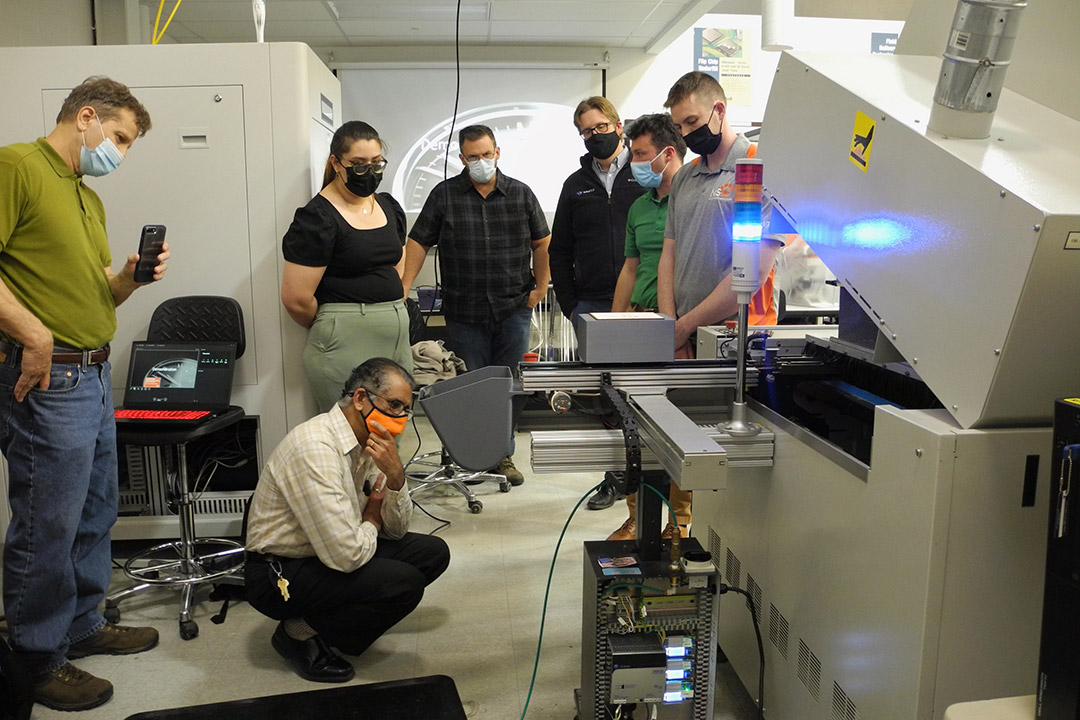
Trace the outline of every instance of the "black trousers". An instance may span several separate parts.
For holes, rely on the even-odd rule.
[[[441,575],[449,564],[450,554],[446,543],[439,537],[408,532],[399,540],[379,538],[375,554],[370,561],[353,572],[345,573],[327,567],[316,557],[294,559],[274,558],[288,584],[289,600],[285,601],[277,585],[278,577],[266,556],[250,553],[245,568],[245,583],[248,602],[260,612],[276,620],[303,619],[331,646],[347,654],[359,655],[387,630],[409,614],[422,600],[425,587]]]

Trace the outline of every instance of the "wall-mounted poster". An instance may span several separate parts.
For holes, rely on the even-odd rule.
[[[727,96],[729,106],[749,107],[752,103],[751,90],[751,70],[752,46],[751,31],[746,29],[695,28],[694,57],[694,69],[711,75],[719,81]]]

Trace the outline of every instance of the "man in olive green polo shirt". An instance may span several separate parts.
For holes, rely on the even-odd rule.
[[[663,245],[670,187],[676,173],[682,166],[687,148],[684,140],[672,123],[670,115],[664,113],[639,117],[627,128],[626,135],[631,140],[631,169],[638,184],[651,189],[632,204],[627,215],[626,236],[624,252],[626,259],[617,281],[612,308],[616,312],[635,310],[657,310],[657,269]],[[687,536],[691,517],[691,493],[671,484],[669,496],[683,537]],[[629,518],[607,539],[612,540],[634,539],[636,527],[636,493],[626,496]],[[676,530],[670,522],[663,532],[663,537],[671,537]]]
[[[34,680],[34,701],[59,710],[83,710],[102,704],[112,696],[112,684],[72,666],[68,659],[94,654],[126,654],[151,649],[159,640],[154,628],[131,628],[107,624],[98,609],[111,579],[110,530],[116,518],[118,498],[116,447],[108,347],[116,328],[116,309],[138,286],[132,275],[138,256],[130,255],[118,274],[112,271],[103,204],[97,194],[84,183],[84,176],[102,176],[119,166],[134,141],[150,129],[150,115],[123,84],[101,77],[91,77],[73,90],[62,104],[55,129],[44,139],[0,148],[0,449],[8,462],[9,499],[12,516],[4,548],[3,594],[6,617],[14,650]],[[153,279],[161,279],[169,253],[164,247]]]

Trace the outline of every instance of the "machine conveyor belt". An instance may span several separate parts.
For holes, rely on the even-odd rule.
[[[618,430],[531,431],[531,469],[537,473],[611,471],[625,469],[625,449],[622,432]],[[715,425],[698,425],[726,451],[728,465],[733,468],[770,467],[773,463],[774,434],[765,427],[757,436],[740,437],[730,436]],[[660,465],[652,451],[646,445],[642,450],[643,469],[660,469]]]

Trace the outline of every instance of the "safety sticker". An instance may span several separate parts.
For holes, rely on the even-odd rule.
[[[875,123],[869,116],[857,110],[855,120],[849,157],[852,163],[859,167],[863,172],[867,172],[873,142]]]

